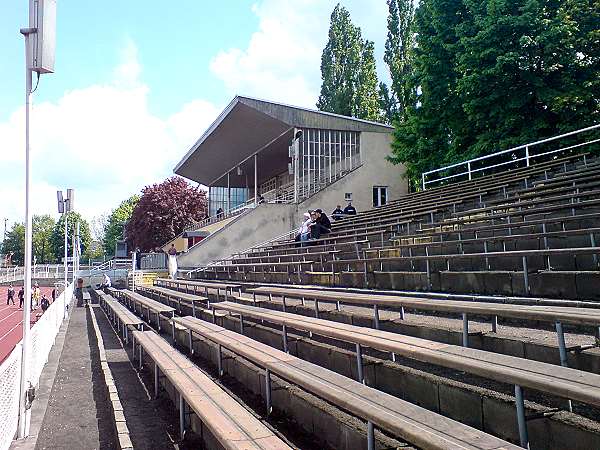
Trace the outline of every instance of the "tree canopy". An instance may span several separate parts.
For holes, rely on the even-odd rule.
[[[387,0],[388,8],[388,16],[387,25],[388,31],[385,46],[384,60],[388,66],[392,83],[388,93],[388,87],[383,84],[380,90],[383,104],[388,105],[383,108],[388,121],[400,120],[404,117],[406,109],[414,102],[415,88],[411,82],[413,69],[412,64],[412,51],[415,43],[414,26],[414,5],[412,0]]]
[[[134,209],[131,218],[125,227],[125,235],[130,248],[138,248],[142,251],[149,251],[161,246],[182,232],[186,226],[205,217],[207,209],[207,199],[205,191],[192,186],[186,181],[179,177],[172,177],[160,183],[145,187],[142,191],[142,195]]]
[[[54,219],[48,215],[34,215],[32,218],[32,262],[39,264],[46,264],[54,262],[56,259],[52,244],[52,235],[55,225]],[[3,245],[3,253],[13,253],[12,260],[13,264],[20,265],[24,265],[25,233],[25,227],[24,223],[15,223],[7,235]]]
[[[360,28],[352,23],[348,10],[339,4],[332,11],[329,33],[329,38],[322,55],[321,66],[322,84],[317,106],[320,110],[363,119],[377,121],[382,119],[380,104],[379,89],[374,52],[374,43],[363,39]]]
[[[71,257],[73,248],[73,235],[75,234],[76,226],[76,222],[80,223],[81,256],[85,254],[89,247],[91,242],[91,235],[88,223],[79,213],[72,211],[66,214],[67,218],[67,248],[68,256]],[[65,216],[64,213],[56,223],[53,230],[51,238],[51,242],[55,258],[59,262],[64,256],[64,242],[65,220]]]
[[[51,238],[55,225],[55,220],[49,215],[35,215],[32,219],[33,228],[32,231],[32,248],[35,261],[39,264],[45,264],[54,262],[55,258],[55,255],[53,251]]]
[[[130,219],[134,210],[140,199],[139,195],[134,195],[129,198],[121,202],[119,206],[111,212],[106,221],[104,228],[103,245],[105,253],[109,256],[114,256],[116,241],[122,239],[125,227],[125,226]]]
[[[595,0],[428,0],[422,0],[415,13],[414,26],[416,42],[411,55],[412,74],[408,77],[410,90],[418,94],[406,110],[405,119],[396,123],[392,161],[405,164],[409,178],[416,180],[423,171],[582,127],[598,122],[600,117],[600,45],[597,25],[600,21],[600,11]]]
[[[23,223],[14,223],[11,230],[6,233],[6,237],[3,243],[3,251],[6,255],[12,253],[12,264],[22,266],[24,263],[25,233],[25,227]]]

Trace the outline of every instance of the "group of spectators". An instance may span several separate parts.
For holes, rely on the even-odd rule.
[[[50,305],[50,301],[45,294],[42,294],[38,283],[35,283],[32,289],[31,300],[30,306],[32,311],[41,308],[45,312]],[[11,283],[7,291],[7,298],[6,305],[11,305],[9,304],[15,305],[15,288]],[[24,288],[25,287],[21,286],[17,294],[19,301],[19,308],[22,309],[24,302]],[[53,288],[52,293],[52,301],[56,300],[55,299],[56,292]]]
[[[331,232],[331,222],[327,215],[321,209],[317,209],[304,213],[303,217],[303,221],[297,234],[295,240],[301,243],[300,245],[307,245],[309,241],[318,239]],[[349,215],[355,215],[357,212],[354,206],[349,201],[348,204],[344,210],[341,209],[341,205],[337,205],[336,209],[331,214],[332,218],[337,221]]]

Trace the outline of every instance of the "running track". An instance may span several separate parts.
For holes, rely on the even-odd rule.
[[[16,345],[22,338],[22,324],[23,312],[19,307],[19,302],[17,294],[21,286],[15,283],[15,305],[7,305],[6,303],[8,286],[0,286],[0,364],[9,355]],[[42,294],[46,294],[47,298],[51,301],[51,287],[40,287]],[[32,326],[35,323],[36,315],[43,311],[39,308],[32,312],[30,318]]]

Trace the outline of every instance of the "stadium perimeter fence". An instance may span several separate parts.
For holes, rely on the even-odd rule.
[[[65,316],[65,308],[72,302],[73,288],[72,283],[50,306],[47,310],[31,328],[30,341],[30,347],[28,357],[28,365],[30,376],[29,380],[33,386],[37,386],[43,369],[48,359],[49,354]],[[0,366],[0,450],[7,450],[16,436],[18,424],[22,351],[22,342],[19,342]]]

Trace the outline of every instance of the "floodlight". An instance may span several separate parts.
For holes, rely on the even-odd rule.
[[[298,130],[295,134],[295,135],[294,139],[298,139],[302,136],[303,132],[302,130]]]
[[[31,60],[29,63],[31,70],[40,73],[54,73],[56,34],[56,0],[37,0],[35,3],[37,7],[34,12],[36,32],[31,34],[32,40],[32,51]]]
[[[65,212],[64,209],[64,202],[63,195],[62,191],[57,191],[58,210],[59,215],[60,214],[62,214]]]
[[[74,210],[74,190],[72,189],[67,189],[67,199],[66,212],[70,212]]]

